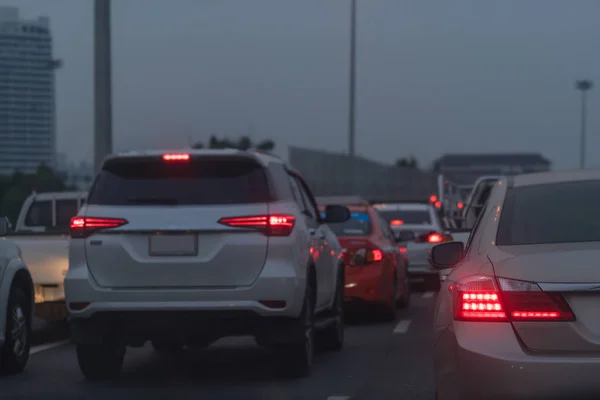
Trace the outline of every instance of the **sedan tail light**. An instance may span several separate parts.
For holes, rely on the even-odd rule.
[[[383,260],[383,251],[379,249],[375,248],[362,248],[355,251],[352,255],[350,261],[350,265],[357,266],[363,266],[379,262]]]
[[[498,278],[497,283],[493,277],[476,275],[454,284],[449,284],[449,289],[454,295],[454,320],[465,321],[572,321],[576,318],[573,312],[563,297],[559,294],[543,292],[539,286],[535,283],[503,278]]]
[[[70,224],[70,234],[71,238],[86,238],[94,232],[101,230],[120,227],[128,223],[125,219],[115,218],[82,217],[72,217]]]
[[[417,237],[416,242],[419,243],[441,243],[448,242],[453,240],[452,236],[448,234],[439,233],[435,232],[430,232],[421,235]]]
[[[221,218],[218,222],[224,225],[234,227],[254,229],[262,231],[268,236],[289,236],[293,230],[295,223],[295,217],[291,215],[258,215],[256,216],[251,216],[231,217]]]

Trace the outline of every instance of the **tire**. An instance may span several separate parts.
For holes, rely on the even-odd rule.
[[[344,340],[344,287],[345,277],[342,269],[336,285],[336,293],[331,312],[331,317],[333,318],[334,322],[326,327],[323,331],[318,334],[320,347],[326,351],[333,351],[337,352],[343,350]]]
[[[0,354],[0,365],[3,374],[14,374],[21,373],[25,368],[28,362],[31,339],[31,320],[30,315],[31,305],[31,301],[25,293],[20,287],[14,286],[10,290],[7,309],[6,328],[6,338]]]
[[[389,321],[387,322],[395,321],[397,317],[397,279],[395,276],[393,279],[392,296],[390,300],[390,304],[385,304],[383,312],[383,317],[384,321]]]
[[[315,334],[314,325],[315,314],[314,313],[314,297],[315,299],[314,289],[311,284],[307,284],[301,316],[297,320],[298,324],[298,328],[301,332],[302,338],[292,343],[285,345],[280,353],[282,362],[286,375],[293,378],[303,378],[311,376],[314,353]]]
[[[399,299],[397,304],[398,308],[403,309],[407,308],[410,304],[411,294],[411,288],[410,281],[407,273],[404,282],[404,293],[401,299]]]
[[[162,355],[173,354],[183,351],[183,345],[174,340],[165,339],[167,340],[152,340],[151,343],[155,352]]]
[[[123,364],[125,352],[125,348],[117,345],[101,344],[77,344],[76,347],[77,358],[81,371],[87,380],[94,381],[98,381],[115,380],[119,378]]]

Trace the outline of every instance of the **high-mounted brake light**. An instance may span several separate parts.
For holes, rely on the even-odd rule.
[[[390,221],[390,225],[395,226],[403,225],[405,221],[397,219],[396,220],[392,220]]]
[[[80,217],[72,217],[70,224],[70,234],[71,238],[84,238],[96,231],[105,229],[116,228],[128,223],[125,219],[115,218]]]
[[[260,215],[256,216],[229,217],[221,218],[218,222],[221,224],[233,227],[247,228],[256,229],[264,231],[267,236],[289,236],[294,228],[295,222],[295,217],[291,215]]]
[[[186,153],[175,153],[171,154],[164,154],[162,157],[164,161],[186,161],[190,160],[190,155]]]
[[[563,297],[559,294],[543,292],[539,286],[535,283],[502,278],[498,278],[500,289],[493,278],[486,276],[472,276],[461,282],[449,286],[450,291],[454,293],[454,314],[455,320],[466,321],[573,321],[575,317],[570,307]]]

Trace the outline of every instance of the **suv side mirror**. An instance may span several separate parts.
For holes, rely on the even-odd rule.
[[[350,219],[351,215],[350,211],[347,207],[340,205],[327,205],[325,209],[325,216],[323,219],[323,223],[340,223],[345,222]]]
[[[415,239],[414,233],[411,231],[407,231],[403,230],[395,233],[396,242],[400,243],[405,242],[414,241]]]
[[[11,231],[11,225],[9,220],[8,217],[0,217],[0,236],[3,236],[7,234]]]
[[[451,268],[455,265],[463,258],[464,246],[462,242],[454,241],[438,244],[432,248],[429,255],[429,263],[435,268],[440,270],[443,269]]]

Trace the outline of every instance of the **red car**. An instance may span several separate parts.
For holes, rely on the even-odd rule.
[[[394,236],[388,224],[369,203],[361,199],[338,198],[317,198],[321,213],[327,204],[342,204],[348,206],[351,212],[351,218],[343,223],[328,225],[335,232],[344,251],[345,271],[345,301],[349,304],[360,304],[375,305],[381,307],[387,320],[395,320],[397,307],[403,308],[408,306],[410,298],[410,288],[407,270],[407,261],[403,253],[405,249],[397,244]]]

